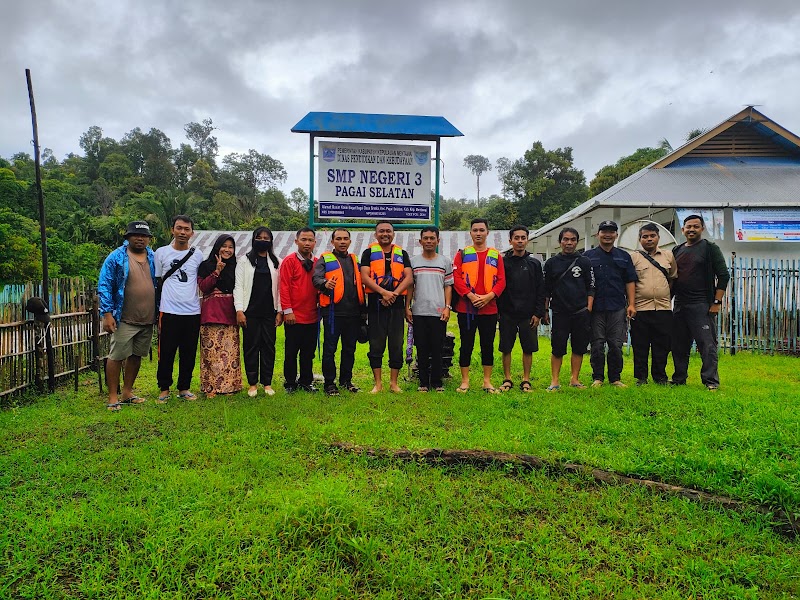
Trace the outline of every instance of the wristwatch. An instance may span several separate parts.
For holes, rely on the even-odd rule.
[[[716,305],[720,305],[722,304],[722,300],[720,299],[714,299],[713,304]]]
[[[445,305],[445,309],[446,307],[447,309],[452,311],[452,306],[448,304],[449,305]]]

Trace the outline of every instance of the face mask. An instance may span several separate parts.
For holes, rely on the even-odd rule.
[[[264,251],[268,252],[272,250],[272,241],[262,240],[253,240],[252,247],[257,252],[264,252]]]

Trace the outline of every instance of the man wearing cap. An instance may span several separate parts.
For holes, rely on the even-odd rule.
[[[98,293],[104,329],[111,334],[110,352],[106,364],[106,378],[109,391],[107,409],[111,411],[120,410],[122,404],[140,404],[146,400],[135,395],[132,389],[140,367],[142,357],[149,353],[156,314],[155,285],[156,284],[154,254],[148,246],[152,237],[148,224],[142,220],[129,223],[122,246],[111,252],[102,265],[98,283]],[[118,393],[120,373],[124,361],[125,367],[121,398]]]
[[[591,343],[590,362],[592,370],[593,388],[603,385],[606,363],[605,347],[607,346],[608,381],[616,387],[627,387],[620,379],[623,366],[622,347],[627,338],[628,319],[634,318],[636,314],[635,297],[635,285],[638,279],[630,254],[614,246],[618,236],[618,225],[613,221],[605,220],[598,225],[597,238],[600,245],[585,252],[584,256],[590,260],[594,273],[596,286],[591,321]]]

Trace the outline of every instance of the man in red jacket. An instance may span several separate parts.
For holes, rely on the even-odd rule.
[[[454,287],[460,298],[454,308],[457,312],[461,341],[459,360],[461,371],[461,385],[455,390],[462,393],[469,391],[469,372],[476,331],[480,334],[481,363],[483,368],[483,390],[489,393],[497,393],[491,382],[494,357],[493,345],[497,328],[498,312],[496,299],[503,291],[506,285],[503,258],[497,249],[488,247],[487,240],[489,231],[487,220],[482,218],[472,219],[470,227],[470,235],[474,244],[458,252],[454,260]]]
[[[285,339],[284,377],[286,390],[291,393],[299,389],[315,393],[318,389],[313,386],[313,359],[317,340],[318,326],[317,291],[312,282],[313,270],[316,259],[313,253],[316,241],[314,230],[308,226],[297,231],[296,240],[297,251],[286,257],[281,263],[279,275],[279,289],[281,305],[284,317]],[[299,378],[298,375],[298,353],[299,355]]]

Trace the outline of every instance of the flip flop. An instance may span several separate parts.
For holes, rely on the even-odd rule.
[[[465,393],[469,391],[471,389],[468,387],[464,387],[460,386],[456,388],[456,392],[459,393]]]
[[[114,412],[120,411],[122,407],[120,402],[115,402],[117,403],[107,403],[105,408],[109,411]]]
[[[524,380],[520,382],[520,390],[527,393],[532,391],[532,387],[531,382],[527,380]]]
[[[514,386],[513,381],[509,379],[507,379],[503,381],[503,382],[499,387],[499,391],[506,392],[512,390]]]
[[[552,385],[547,388],[548,393],[549,392],[552,392],[560,390],[560,385]]]
[[[429,388],[425,386],[420,386],[417,388],[417,392],[425,393],[429,392]]]
[[[482,388],[484,392],[491,394],[498,394],[502,392],[496,388],[492,387],[486,387]]]
[[[435,390],[437,392],[441,392],[439,393],[445,392],[445,388],[442,386],[438,387],[436,387]]]
[[[120,400],[119,403],[125,405],[133,405],[145,403],[146,399],[135,395],[128,398]]]
[[[155,401],[158,404],[167,404],[167,403],[171,396],[172,395],[168,393],[167,395],[163,396],[159,395]]]
[[[197,396],[191,392],[185,392],[183,393],[179,393],[176,397],[186,400],[196,400]]]
[[[581,389],[585,389],[588,387],[587,386],[579,382],[577,383],[571,383],[569,387]]]

